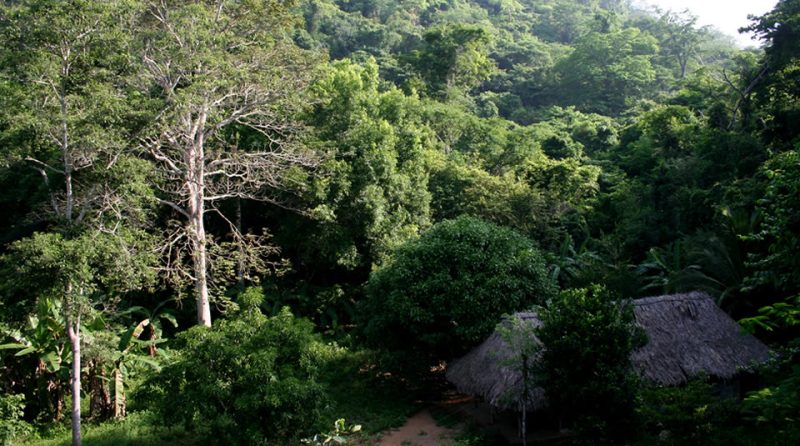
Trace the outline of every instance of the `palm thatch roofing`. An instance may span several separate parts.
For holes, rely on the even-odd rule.
[[[643,378],[659,385],[680,385],[692,377],[703,374],[724,379],[730,379],[741,370],[769,359],[768,348],[753,336],[743,332],[738,324],[719,308],[708,294],[697,292],[659,296],[633,300],[635,323],[644,329],[648,337],[648,343],[631,354],[632,365]],[[520,367],[511,365],[521,344],[513,339],[509,339],[496,330],[487,340],[461,358],[449,364],[446,376],[461,392],[480,396],[492,405],[502,408],[518,407],[516,399],[522,392],[522,378]],[[547,406],[543,388],[536,388],[531,391],[527,406],[528,410],[537,410]],[[520,321],[520,325],[535,328],[542,324],[535,313],[518,313],[512,316]]]

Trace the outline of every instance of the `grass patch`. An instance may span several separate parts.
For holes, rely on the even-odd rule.
[[[453,446],[508,446],[508,441],[496,429],[490,428],[480,427],[472,423],[470,423],[465,430],[454,439]]]
[[[328,431],[336,419],[345,418],[347,424],[360,424],[365,433],[372,434],[402,425],[408,417],[419,411],[422,405],[416,401],[415,392],[409,390],[403,381],[391,375],[382,373],[374,367],[373,355],[369,352],[341,350],[337,358],[329,362],[320,379],[328,388],[329,405],[324,408],[321,419],[322,426],[318,426],[319,431]]]
[[[320,373],[318,380],[326,387],[328,404],[323,407],[318,424],[312,428],[319,433],[330,432],[336,419],[344,418],[348,426],[360,424],[363,432],[354,436],[368,442],[370,437],[379,432],[404,424],[408,417],[420,410],[423,405],[418,402],[421,390],[408,389],[405,381],[394,376],[380,372],[374,367],[373,354],[367,351],[353,351],[335,346],[328,352],[329,357]],[[85,423],[83,427],[83,438],[85,446],[157,446],[168,445],[175,446],[208,444],[209,438],[196,430],[190,432],[179,426],[165,427],[155,414],[148,411],[136,411],[130,413],[126,419],[98,424]],[[71,433],[67,423],[40,434],[40,438],[28,437],[13,444],[20,446],[67,446],[71,444]]]
[[[463,423],[463,416],[455,410],[451,408],[438,406],[430,407],[430,412],[437,425],[447,428],[454,428]]]
[[[128,415],[124,420],[112,421],[100,424],[83,424],[83,444],[87,446],[154,446],[169,445],[178,446],[203,444],[206,440],[196,432],[190,433],[179,427],[168,427],[160,426],[155,416],[149,412],[135,412]],[[13,443],[20,446],[71,446],[71,431],[67,428],[59,427],[45,434],[40,438],[29,438]]]

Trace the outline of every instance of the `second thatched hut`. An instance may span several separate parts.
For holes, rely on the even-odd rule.
[[[643,298],[633,301],[636,324],[644,329],[648,337],[648,343],[631,354],[632,365],[644,379],[659,385],[680,385],[695,376],[702,374],[722,379],[731,379],[741,370],[767,360],[769,356],[768,348],[753,336],[743,332],[738,324],[717,306],[709,295],[699,292]],[[447,378],[461,392],[482,397],[485,401],[498,408],[516,408],[522,385],[521,371],[507,365],[516,352],[497,331],[480,345],[448,366]],[[546,406],[544,389],[537,388],[532,391],[526,405],[528,410],[539,410]],[[535,313],[518,313],[513,316],[533,329],[541,324]]]

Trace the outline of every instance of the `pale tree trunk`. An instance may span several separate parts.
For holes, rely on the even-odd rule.
[[[66,289],[65,302],[67,333],[70,341],[72,353],[72,370],[70,380],[72,396],[72,446],[78,446],[82,445],[81,432],[81,366],[80,313],[72,314],[73,307],[70,303],[73,291],[72,284],[68,284]],[[62,68],[62,80],[59,94],[61,117],[61,148],[63,152],[65,183],[65,217],[68,225],[73,226],[73,216],[74,196],[72,180],[72,174],[73,166],[69,143],[69,133],[67,119],[69,113],[65,90],[65,80],[69,75],[69,64],[67,60],[69,53],[65,53]]]
[[[239,246],[239,256],[237,260],[236,273],[237,283],[241,292],[244,290],[244,264],[243,260],[244,252],[243,253],[244,246]],[[241,234],[243,225],[242,210],[242,201],[241,197],[236,197],[235,201],[236,205],[235,210],[235,228],[237,232]],[[236,138],[236,142],[232,148],[231,152],[235,154],[238,152],[239,136],[237,133]]]
[[[72,369],[70,382],[72,394],[72,446],[80,446],[82,442],[81,437],[81,357],[80,334],[80,316],[68,316],[66,321],[68,334],[72,351]]]
[[[68,224],[72,225],[73,209],[73,203],[72,170],[72,160],[69,151],[68,131],[67,130],[66,118],[64,118],[63,127],[63,133],[62,140],[65,183],[65,199],[66,199],[64,216],[66,217]],[[66,103],[62,99],[62,110],[66,115]]]
[[[192,241],[194,253],[193,257],[195,278],[195,287],[197,303],[197,312],[198,324],[210,327],[211,323],[210,305],[207,280],[207,263],[206,240],[202,212],[192,213],[192,221],[190,225],[193,237]]]
[[[187,178],[187,188],[189,192],[189,230],[193,254],[192,256],[195,284],[198,324],[210,327],[211,321],[210,305],[207,278],[207,245],[206,234],[204,226],[205,201],[205,156],[204,152],[206,117],[205,107],[195,120],[187,119],[190,126],[190,133],[193,137],[191,145],[186,152]]]
[[[685,78],[689,59],[688,53],[687,55],[681,56],[678,57],[680,66],[681,68],[681,72],[680,79],[682,80]]]

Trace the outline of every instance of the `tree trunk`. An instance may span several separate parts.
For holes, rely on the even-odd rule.
[[[123,418],[126,414],[126,399],[124,393],[124,381],[123,376],[118,364],[114,372],[114,414],[115,418]]]
[[[66,84],[66,80],[69,75],[69,63],[65,58],[62,62],[62,79],[59,91],[59,98],[61,117],[61,135],[59,144],[62,151],[64,168],[63,172],[65,177],[65,190],[66,200],[64,214],[67,222],[71,225],[73,221],[73,197],[72,172],[73,168],[70,150],[68,119],[69,110],[67,101]],[[58,209],[53,210],[58,214]]]
[[[198,116],[197,120],[187,119],[193,136],[191,145],[186,152],[187,178],[187,187],[189,194],[189,232],[192,240],[193,258],[193,268],[195,276],[195,284],[198,324],[210,327],[211,323],[210,304],[207,279],[207,243],[204,225],[205,201],[205,177],[204,134],[206,122],[206,114],[204,109]]]
[[[93,358],[87,361],[87,374],[86,379],[88,384],[87,389],[87,393],[89,396],[89,402],[87,419],[92,420],[96,420],[99,418],[101,411],[98,396],[100,393],[96,387],[97,383],[96,362]]]
[[[55,423],[60,423],[63,416],[63,394],[60,385],[60,381],[53,376],[55,375],[47,371],[45,363],[40,359],[35,372],[35,376],[37,379],[37,392],[44,396],[39,396],[39,401],[53,414],[51,422]]]
[[[681,73],[680,78],[682,80],[685,78],[687,69],[688,61],[688,54],[685,58],[683,57],[679,57],[679,61],[681,69]]]
[[[104,367],[94,359],[88,362],[88,374],[85,381],[89,383],[88,391],[90,395],[89,415],[89,419],[100,421],[108,419],[113,412],[111,399],[107,384]]]
[[[240,247],[239,257],[237,261],[237,269],[236,273],[238,286],[239,286],[240,290],[244,290],[244,267],[243,260],[244,252],[242,252],[243,247]],[[242,234],[242,209],[241,198],[236,197],[236,220],[235,222],[237,231]]]
[[[81,358],[80,335],[79,329],[80,327],[80,317],[76,316],[74,322],[71,315],[67,317],[67,325],[68,335],[72,349],[72,371],[70,380],[72,395],[72,446],[80,446],[82,442],[81,437]]]
[[[82,442],[81,435],[81,358],[80,335],[80,315],[70,315],[70,306],[67,302],[65,306],[67,313],[65,320],[67,327],[68,337],[70,341],[72,350],[72,370],[70,383],[72,395],[72,446],[80,446]],[[65,84],[69,74],[69,65],[67,61],[68,53],[62,63],[62,80],[59,94],[62,120],[61,125],[62,131],[61,148],[63,152],[63,157],[65,181],[65,190],[66,200],[64,214],[67,224],[71,227],[73,223],[73,209],[74,203],[72,179],[73,168],[69,143],[69,132],[67,120],[68,108]],[[68,284],[66,292],[66,300],[72,299],[72,287]]]
[[[527,405],[529,389],[528,388],[528,366],[527,355],[522,354],[522,359],[523,384],[522,401],[521,428],[521,437],[523,446],[527,446]]]
[[[55,398],[54,421],[59,423],[62,421],[64,414],[63,415],[64,403],[64,395],[61,387],[57,385],[55,391]]]
[[[210,327],[211,323],[210,304],[207,281],[207,263],[206,240],[202,212],[199,212],[200,215],[192,217],[191,229],[193,233],[193,238],[195,285],[197,304],[197,312],[198,324]]]
[[[150,357],[155,357],[157,352],[157,348],[155,342],[157,338],[156,330],[153,321],[149,325],[149,331],[150,343],[148,346],[148,352]]]

